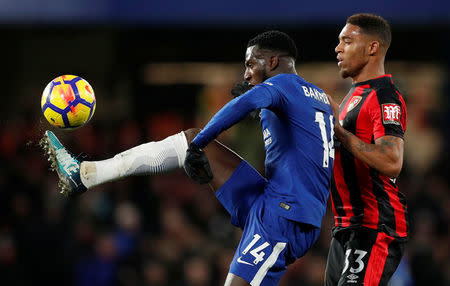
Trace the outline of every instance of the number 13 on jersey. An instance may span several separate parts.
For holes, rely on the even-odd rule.
[[[315,122],[318,123],[321,133],[323,144],[324,151],[323,152],[323,167],[328,169],[329,165],[329,160],[330,156],[333,160],[334,158],[334,139],[333,141],[334,133],[334,124],[333,115],[329,115],[329,127],[330,141],[328,141],[327,130],[323,112],[316,112],[315,115]]]

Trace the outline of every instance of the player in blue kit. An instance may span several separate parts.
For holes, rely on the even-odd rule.
[[[103,161],[79,162],[69,154],[52,133],[47,130],[43,143],[59,175],[64,193],[73,194],[81,193],[99,184],[132,175],[161,173],[178,167],[184,167],[189,177],[200,183],[208,183],[215,192],[216,196],[230,214],[232,224],[243,229],[243,235],[231,264],[225,285],[277,285],[288,265],[306,253],[317,240],[328,197],[334,157],[333,140],[334,119],[328,99],[322,90],[298,76],[295,69],[297,50],[294,42],[287,34],[277,31],[267,31],[249,41],[245,57],[245,79],[252,88],[228,103],[216,114],[202,130],[190,129],[160,141],[143,144]],[[266,153],[264,177],[239,156],[218,142],[214,140],[222,131],[237,123],[251,112],[259,109]]]

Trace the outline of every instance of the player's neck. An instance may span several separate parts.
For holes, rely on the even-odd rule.
[[[385,75],[384,62],[379,62],[375,64],[368,64],[356,75],[352,77],[352,82],[353,84],[366,81],[372,79]]]
[[[283,66],[285,67],[281,67],[275,72],[278,74],[297,74],[296,70],[294,66]]]
[[[286,69],[281,68],[277,69],[277,70],[273,72],[268,74],[268,78],[270,78],[280,74],[297,74],[296,70],[294,69]]]
[[[280,58],[279,64],[276,70],[274,71],[278,74],[282,73],[289,74],[296,74],[295,62],[292,58],[288,57],[286,58]]]

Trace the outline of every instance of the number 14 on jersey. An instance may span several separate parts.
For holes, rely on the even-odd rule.
[[[334,158],[334,139],[333,141],[334,133],[334,124],[333,115],[329,115],[330,137],[330,141],[328,141],[326,126],[326,125],[323,112],[316,112],[315,115],[315,122],[318,123],[321,133],[321,135],[323,143],[324,152],[323,153],[323,167],[328,169],[329,165],[329,160],[330,156],[333,160]]]

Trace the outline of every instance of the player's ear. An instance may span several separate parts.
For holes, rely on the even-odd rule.
[[[274,55],[270,57],[269,62],[269,68],[271,71],[276,69],[278,67],[279,63],[279,57],[275,55]]]
[[[374,56],[378,52],[380,48],[380,44],[379,41],[373,41],[369,43],[369,54],[370,56]]]

